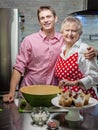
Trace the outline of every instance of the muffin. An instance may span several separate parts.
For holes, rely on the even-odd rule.
[[[81,97],[82,96],[85,98],[84,105],[88,105],[90,96],[90,94],[87,94],[81,93]]]
[[[72,103],[72,97],[66,97],[68,98],[61,97],[59,101],[59,105],[63,106],[64,107],[70,107]]]
[[[78,95],[77,98],[73,98],[74,105],[77,107],[83,107],[84,106],[85,98],[84,96]]]
[[[77,92],[67,90],[66,92],[62,92],[59,99],[59,105],[63,106],[64,107],[70,107],[74,105],[74,106],[79,107],[83,107],[84,105],[88,105],[90,96],[90,94],[86,94],[81,91]]]

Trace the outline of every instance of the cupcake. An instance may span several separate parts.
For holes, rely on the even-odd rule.
[[[81,97],[82,96],[85,98],[84,105],[88,105],[90,96],[90,94],[87,94],[81,93]]]
[[[90,94],[86,94],[81,91],[77,92],[67,90],[66,92],[62,92],[60,96],[59,94],[59,105],[63,106],[64,107],[70,107],[74,105],[74,106],[79,107],[83,107],[84,105],[88,105],[90,96]]]
[[[77,107],[83,107],[84,106],[85,98],[84,96],[78,95],[77,98],[73,98],[74,105]]]
[[[63,106],[64,107],[70,107],[72,103],[72,97],[68,97],[70,98],[61,98],[59,101],[59,105]]]
[[[70,107],[72,103],[72,96],[71,96],[69,91],[65,91],[67,92],[61,93],[59,101],[59,105],[63,106],[64,107]]]

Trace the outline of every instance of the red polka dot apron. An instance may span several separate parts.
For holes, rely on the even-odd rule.
[[[56,63],[55,70],[55,75],[58,79],[59,81],[65,79],[70,80],[68,81],[73,81],[78,80],[84,77],[83,76],[83,75],[79,68],[78,63],[78,54],[77,52],[75,53],[69,57],[65,60],[61,57],[59,57]],[[79,86],[71,86],[70,89],[72,91],[79,92],[77,91],[81,90],[85,93],[88,94],[86,93],[90,93],[93,98],[98,99],[94,89],[92,86],[91,88],[86,90],[82,90]],[[64,91],[68,90],[69,86],[64,86]]]

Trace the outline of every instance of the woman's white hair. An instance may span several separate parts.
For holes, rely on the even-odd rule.
[[[78,31],[81,36],[82,32],[82,25],[81,21],[77,18],[73,16],[67,16],[62,23],[61,28],[61,32],[62,34],[66,23],[68,22],[75,23],[78,25]]]

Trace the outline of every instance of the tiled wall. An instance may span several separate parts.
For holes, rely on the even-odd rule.
[[[41,5],[50,5],[55,8],[56,11],[59,18],[59,20],[57,24],[56,25],[56,30],[59,31],[60,29],[61,22],[65,17],[66,15],[71,13],[74,12],[81,10],[84,8],[83,1],[85,0],[0,0],[0,7],[3,7],[18,8],[20,12],[24,14],[25,18],[24,31],[22,34],[22,38],[23,37],[34,32],[38,31],[40,27],[39,26],[39,25],[36,14],[37,8]]]
[[[55,8],[56,11],[59,19],[57,24],[56,25],[56,30],[59,31],[60,29],[61,24],[62,20],[66,17],[66,15],[71,13],[85,9],[86,7],[85,2],[88,0],[0,0],[0,7],[9,8],[18,8],[22,15],[23,14],[25,17],[24,30],[22,34],[20,29],[20,32],[19,30],[20,40],[25,37],[25,36],[35,32],[39,30],[40,28],[37,18],[36,14],[37,8],[41,5],[50,5]],[[93,34],[95,35],[98,31],[98,17],[97,15],[95,16],[84,16],[81,20],[83,24],[83,34],[82,36],[83,40],[94,45],[95,46],[97,46],[97,40],[90,40],[90,38],[89,36]]]
[[[83,40],[85,42],[91,45],[96,47],[97,49],[98,47],[98,15],[80,15],[82,16],[78,16],[81,21],[82,21],[83,27],[83,33],[81,37]]]

